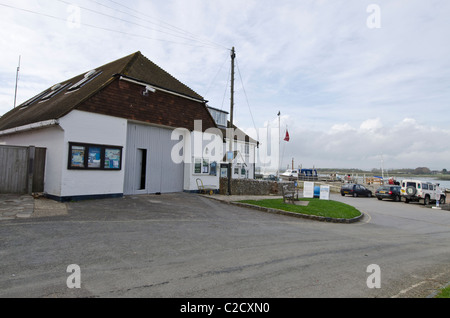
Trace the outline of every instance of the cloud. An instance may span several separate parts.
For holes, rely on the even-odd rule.
[[[349,123],[345,123],[343,124],[336,124],[332,126],[329,132],[329,134],[334,135],[341,133],[351,133],[353,130],[353,132],[357,131],[348,124]]]
[[[393,125],[384,125],[380,118],[366,120],[356,127],[348,124],[335,124],[328,130],[306,130],[299,128],[290,131],[291,141],[284,144],[284,155],[282,167],[291,162],[291,157],[302,166],[360,168],[365,169],[380,168],[382,157],[385,169],[404,168],[415,168],[421,166],[425,166],[435,170],[448,169],[449,165],[450,152],[445,141],[450,139],[450,130],[438,128],[429,128],[410,118],[406,118]]]
[[[369,119],[363,122],[360,126],[360,131],[371,133],[376,133],[382,129],[383,128],[383,124],[381,122],[380,118],[377,118],[373,119]]]

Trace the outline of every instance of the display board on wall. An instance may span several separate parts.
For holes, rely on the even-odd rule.
[[[122,147],[120,146],[101,145],[69,142],[68,169],[83,170],[121,170],[122,162]]]

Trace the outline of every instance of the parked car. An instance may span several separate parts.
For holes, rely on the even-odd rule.
[[[434,183],[418,180],[402,180],[401,185],[401,195],[405,198],[405,202],[408,203],[412,201],[418,202],[422,200],[424,205],[428,205],[432,202],[439,201],[440,204],[445,204],[446,197],[444,188],[439,187],[439,184],[432,184]]]
[[[401,191],[401,186],[387,185],[386,186],[382,186],[378,188],[375,192],[375,196],[376,196],[378,200],[387,199],[391,199],[397,202],[401,201],[401,194],[400,189]]]
[[[345,196],[346,194],[351,195],[355,197],[360,196],[364,196],[371,197],[372,195],[372,191],[359,184],[352,184],[348,183],[350,184],[345,184],[342,186],[340,191],[342,196]]]

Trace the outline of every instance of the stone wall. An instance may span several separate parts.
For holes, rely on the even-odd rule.
[[[232,195],[282,195],[282,186],[288,184],[291,191],[294,187],[294,182],[279,182],[266,180],[244,179],[232,179],[231,184],[231,191]],[[226,195],[228,192],[228,178],[220,178],[220,194]]]

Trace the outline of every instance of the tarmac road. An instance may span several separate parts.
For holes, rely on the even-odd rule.
[[[67,203],[66,214],[46,217],[6,220],[0,222],[0,297],[105,297],[199,298],[312,297],[426,297],[450,281],[450,212],[425,208],[421,205],[379,201],[374,198],[344,197],[332,194],[332,199],[352,204],[366,214],[362,221],[354,224],[327,223],[272,214],[227,204],[197,195],[181,193],[156,196],[129,196],[124,198]],[[368,288],[367,281],[372,272],[366,271],[371,264],[379,265],[381,288]],[[73,275],[66,270],[70,264],[79,265],[81,288],[68,288],[67,281]]]

